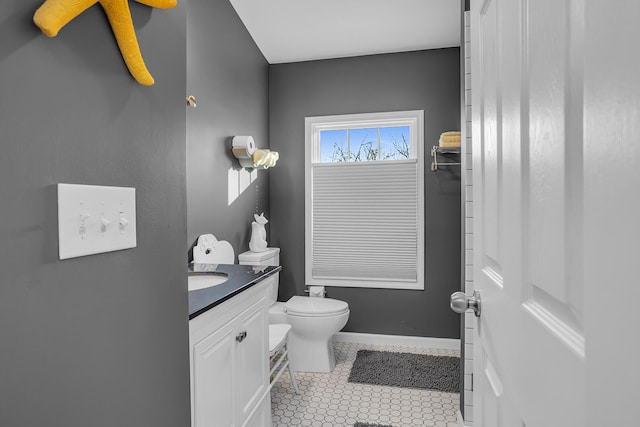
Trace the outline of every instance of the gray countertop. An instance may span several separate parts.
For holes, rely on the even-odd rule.
[[[211,287],[188,292],[189,308],[189,318],[190,320],[232,297],[251,287],[266,278],[281,270],[281,266],[256,266],[232,264],[190,264],[188,270],[188,274],[211,273],[225,274],[229,277],[227,281],[221,284]]]

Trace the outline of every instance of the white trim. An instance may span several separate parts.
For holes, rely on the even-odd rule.
[[[334,335],[332,340],[338,342],[343,342],[363,344],[382,345],[392,345],[412,347],[417,347],[441,349],[450,349],[459,350],[461,344],[459,339],[409,336],[360,333],[346,332],[339,332]]]

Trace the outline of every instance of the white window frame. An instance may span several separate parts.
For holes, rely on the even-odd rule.
[[[316,285],[349,287],[424,290],[425,229],[424,204],[424,110],[411,110],[407,111],[384,112],[310,117],[305,117],[305,282],[307,286]],[[397,126],[410,126],[410,146],[411,158],[407,160],[380,160],[353,162],[341,162],[348,164],[363,164],[416,163],[417,167],[417,240],[416,279],[409,281],[405,280],[399,281],[378,280],[369,278],[360,280],[352,279],[314,278],[312,274],[313,266],[313,194],[312,171],[314,167],[328,164],[320,162],[320,131],[326,130],[364,128],[396,127]]]

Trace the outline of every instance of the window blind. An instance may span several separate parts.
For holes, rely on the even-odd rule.
[[[416,282],[419,276],[417,270],[419,221],[418,196],[418,165],[416,159],[410,160],[382,162],[317,164],[312,165],[312,220],[312,264],[311,273],[313,279],[355,280],[397,282]]]

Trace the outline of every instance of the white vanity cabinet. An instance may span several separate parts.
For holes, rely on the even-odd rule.
[[[192,427],[270,427],[270,397],[268,393],[269,380],[268,345],[267,280],[257,284],[202,314],[190,320],[191,402]]]

